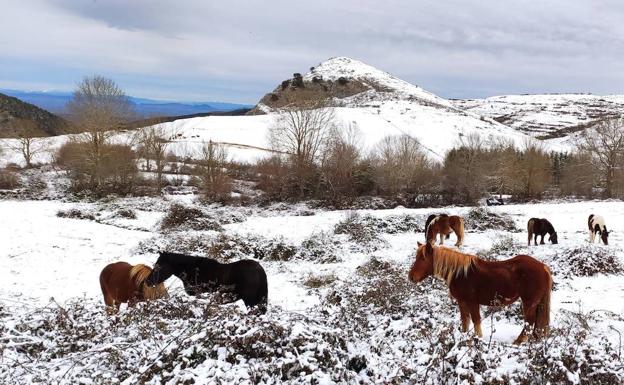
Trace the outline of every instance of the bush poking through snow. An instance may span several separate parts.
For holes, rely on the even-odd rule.
[[[303,285],[309,288],[319,288],[328,286],[335,282],[337,278],[334,274],[318,275],[314,275],[310,274],[303,282]]]
[[[20,181],[18,176],[13,172],[5,169],[0,171],[0,189],[9,190],[15,189],[20,187]]]
[[[353,242],[362,247],[366,250],[371,251],[377,250],[382,247],[386,246],[387,242],[380,236],[377,228],[373,223],[372,216],[362,216],[356,212],[349,212],[343,220],[335,225],[334,230],[334,234],[344,234],[348,235],[350,241]]]
[[[222,229],[221,225],[216,221],[206,218],[203,211],[198,208],[185,206],[180,204],[173,204],[162,221],[161,226],[162,229],[177,229],[175,228],[198,230],[210,230],[221,231]]]
[[[489,250],[477,253],[479,257],[486,260],[502,260],[513,257],[518,254],[518,250],[520,246],[510,234],[504,234],[500,236],[500,237],[492,246]]]
[[[131,219],[135,219],[137,218],[136,213],[134,210],[130,209],[120,209],[115,212],[115,216],[120,218]]]
[[[548,264],[554,275],[566,277],[573,276],[593,276],[599,274],[615,274],[620,275],[624,273],[624,267],[617,256],[613,247],[607,247],[592,245],[585,245],[587,246],[574,247],[558,253],[552,256]]]
[[[334,238],[331,233],[323,232],[320,232],[312,234],[302,242],[301,246],[297,249],[297,258],[299,259],[308,260],[317,263],[334,263],[339,262],[342,260],[339,255],[341,249],[341,245],[340,241]]]
[[[465,217],[465,224],[466,230],[476,231],[495,230],[503,230],[513,232],[518,232],[521,231],[517,228],[515,223],[509,214],[499,214],[491,211],[483,207],[475,207],[469,211]]]
[[[91,213],[90,212],[81,210],[77,208],[72,208],[68,210],[59,210],[56,214],[57,217],[65,218],[78,219],[92,220],[96,220],[96,217]]]

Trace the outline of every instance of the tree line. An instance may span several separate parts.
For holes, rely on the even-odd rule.
[[[506,140],[484,140],[477,135],[462,136],[456,147],[439,160],[432,159],[417,139],[407,135],[386,136],[372,149],[365,151],[361,133],[356,123],[339,124],[330,105],[316,104],[282,109],[268,131],[268,140],[274,155],[251,164],[236,164],[229,159],[226,149],[217,143],[206,142],[199,153],[183,157],[172,155],[171,147],[175,134],[158,124],[135,131],[129,142],[115,141],[115,135],[134,115],[132,105],[122,89],[113,80],[100,76],[85,77],[77,87],[67,108],[83,134],[73,136],[54,155],[55,164],[67,171],[73,190],[99,196],[110,194],[138,194],[150,186],[155,194],[172,181],[165,174],[189,175],[188,184],[198,187],[208,200],[227,201],[232,195],[234,180],[250,180],[262,191],[261,201],[294,201],[314,199],[324,201],[336,207],[347,207],[360,197],[380,196],[411,206],[455,204],[474,204],[481,198],[492,195],[505,195],[519,201],[549,197],[624,198],[624,119],[606,119],[575,135],[576,150],[572,152],[548,152],[539,140],[528,140],[521,146]],[[24,121],[20,136],[13,146],[23,155],[27,167],[32,167],[33,156],[44,150],[28,123]],[[148,180],[141,175],[139,166],[156,177]]]

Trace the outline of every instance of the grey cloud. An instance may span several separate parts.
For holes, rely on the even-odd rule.
[[[365,1],[348,0],[284,1],[231,0],[227,2],[144,0],[127,1],[115,0],[84,1],[76,0],[52,0],[35,2],[12,3],[4,20],[0,14],[0,43],[9,59],[60,63],[77,73],[77,78],[86,73],[101,72],[125,81],[130,92],[148,92],[175,98],[192,96],[253,102],[278,82],[331,56],[352,56],[445,96],[464,97],[516,92],[591,91],[598,93],[620,93],[623,76],[619,69],[620,53],[624,47],[624,28],[619,21],[624,14],[624,6],[615,1],[574,2],[561,0],[547,1],[522,0],[508,1],[481,0],[417,1]],[[28,14],[36,28],[24,30],[17,20]],[[0,82],[15,82],[0,75]],[[20,35],[17,44],[12,37]]]

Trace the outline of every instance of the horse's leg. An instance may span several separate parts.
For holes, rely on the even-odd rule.
[[[483,335],[481,327],[481,323],[480,308],[479,304],[476,302],[474,303],[468,305],[468,306],[475,332],[478,337],[482,337]]]
[[[522,330],[520,334],[513,343],[516,344],[521,344],[527,340],[527,324],[531,329],[535,329],[536,315],[538,302],[536,301],[530,302],[523,299],[522,302],[523,311],[524,319],[524,325]]]
[[[442,232],[438,235],[440,235],[440,245],[444,245],[445,234]]]
[[[459,307],[462,326],[462,332],[466,332],[469,330],[470,322],[470,313],[468,305],[464,302],[458,302]]]
[[[530,247],[531,243],[532,235],[533,235],[530,231],[528,234],[528,244]]]
[[[545,234],[542,234],[541,236],[541,240],[540,244],[543,245],[545,244],[544,240]]]
[[[594,232],[590,230],[589,237],[589,241],[590,243],[594,243],[595,238],[595,234]]]

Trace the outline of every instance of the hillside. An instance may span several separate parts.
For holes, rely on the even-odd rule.
[[[133,104],[136,112],[139,117],[145,118],[157,116],[178,116],[204,114],[212,112],[227,112],[242,109],[247,109],[251,107],[249,105],[219,102],[173,102],[142,98],[130,97],[129,98]],[[37,106],[56,114],[63,115],[67,114],[66,107],[67,103],[71,100],[72,93],[68,92],[45,92],[10,90],[4,90],[0,89],[1,92]]]
[[[469,112],[492,119],[533,136],[544,139],[563,137],[587,127],[601,119],[620,115],[624,113],[624,95],[617,95],[601,96],[589,94],[541,94],[536,95],[512,95],[498,96],[482,99],[456,100],[452,101],[455,106]]]
[[[452,103],[421,88],[354,59],[339,57],[321,63],[306,74],[297,74],[292,78],[284,81],[260,100],[249,116],[231,117],[210,117],[180,120],[168,124],[170,129],[178,135],[178,141],[199,143],[210,140],[231,145],[236,159],[249,160],[265,155],[269,145],[266,140],[269,127],[273,124],[279,108],[286,106],[306,106],[330,103],[333,107],[338,123],[354,125],[360,130],[362,143],[366,150],[373,148],[384,136],[407,134],[417,139],[433,159],[441,159],[447,151],[460,143],[463,138],[475,132],[485,139],[505,138],[520,145],[527,139],[526,135],[488,118],[483,118],[455,107]]]
[[[24,119],[33,123],[38,135],[45,136],[51,136],[65,134],[70,132],[70,124],[65,120],[51,113],[36,106],[22,101],[14,97],[0,94],[0,137],[15,137],[18,129],[16,126],[18,119]]]

